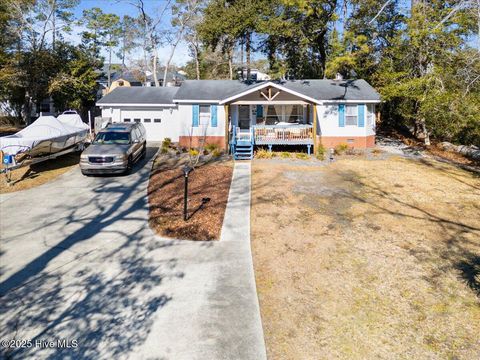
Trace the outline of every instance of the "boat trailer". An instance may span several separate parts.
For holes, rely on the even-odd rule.
[[[16,155],[8,155],[3,153],[3,151],[0,151],[0,158],[3,165],[3,169],[0,169],[0,173],[5,174],[7,184],[11,184],[11,171],[27,166],[40,163],[49,160],[51,160],[64,155],[75,152],[83,151],[85,147],[85,143],[81,142],[67,149],[51,154],[39,157],[29,157],[28,152],[24,152]]]

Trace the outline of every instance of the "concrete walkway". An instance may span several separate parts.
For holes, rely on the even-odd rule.
[[[221,242],[197,242],[160,239],[152,233],[146,221],[148,213],[147,190],[150,162],[136,166],[133,175],[122,177],[83,177],[77,168],[54,181],[37,188],[0,197],[0,231],[1,237],[0,260],[0,339],[28,339],[34,345],[8,352],[15,358],[27,358],[164,359],[262,359],[266,357],[254,280],[249,238],[250,168],[248,163],[236,163]],[[70,343],[71,348],[53,346],[45,341],[77,340],[78,345]],[[150,148],[148,153],[150,160],[157,149]]]

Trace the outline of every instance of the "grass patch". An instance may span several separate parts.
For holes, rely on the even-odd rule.
[[[36,164],[20,168],[12,171],[11,184],[7,183],[5,174],[0,174],[0,193],[6,193],[29,189],[46,183],[52,180],[72,169],[78,165],[80,153],[71,153],[60,157]]]
[[[282,158],[291,158],[292,156],[292,154],[288,152],[280,152],[279,156]]]
[[[304,153],[295,153],[295,157],[298,159],[302,160],[306,160],[310,159],[310,156],[308,154]]]
[[[445,358],[468,359],[478,358],[480,325],[480,222],[478,214],[480,199],[480,178],[475,174],[444,163],[428,160],[414,160],[395,157],[373,161],[359,157],[346,157],[326,166],[305,166],[271,162],[257,162],[253,163],[252,194],[252,250],[268,359],[316,359],[320,353],[326,359],[375,358]]]
[[[266,150],[267,149],[258,149],[255,154],[255,158],[260,159],[270,159],[276,156],[276,155],[274,152]]]

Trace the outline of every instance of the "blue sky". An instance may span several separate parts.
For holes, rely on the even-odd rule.
[[[89,9],[96,7],[100,7],[104,13],[113,13],[121,17],[124,15],[129,15],[133,17],[138,16],[138,10],[126,0],[122,1],[112,0],[82,0],[79,5],[74,11],[75,16],[77,19],[81,18],[83,11]],[[183,65],[190,60],[188,53],[188,49],[186,43],[181,43],[177,48],[173,60],[176,65]],[[167,2],[163,0],[144,0],[146,9],[153,18],[155,14],[159,14]],[[80,26],[73,26],[72,33],[65,38],[76,44],[78,44],[81,40],[81,33],[85,29]],[[164,47],[159,49],[159,59],[161,63],[164,63],[169,53],[169,47]],[[163,21],[165,29],[169,27],[171,18],[169,10],[164,15]],[[140,48],[130,54],[130,58],[142,58],[142,52]],[[115,57],[112,61],[119,62],[119,59]]]

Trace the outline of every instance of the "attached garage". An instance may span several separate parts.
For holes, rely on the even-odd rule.
[[[178,106],[173,101],[173,97],[176,93],[179,87],[162,87],[158,88],[148,87],[125,87],[116,89],[97,102],[97,105],[101,107],[102,111],[102,117],[106,118],[110,118],[112,122],[139,122],[143,123],[146,129],[147,141],[161,141],[165,138],[170,138],[175,142],[179,142],[179,129],[180,125],[176,114],[178,110]]]

